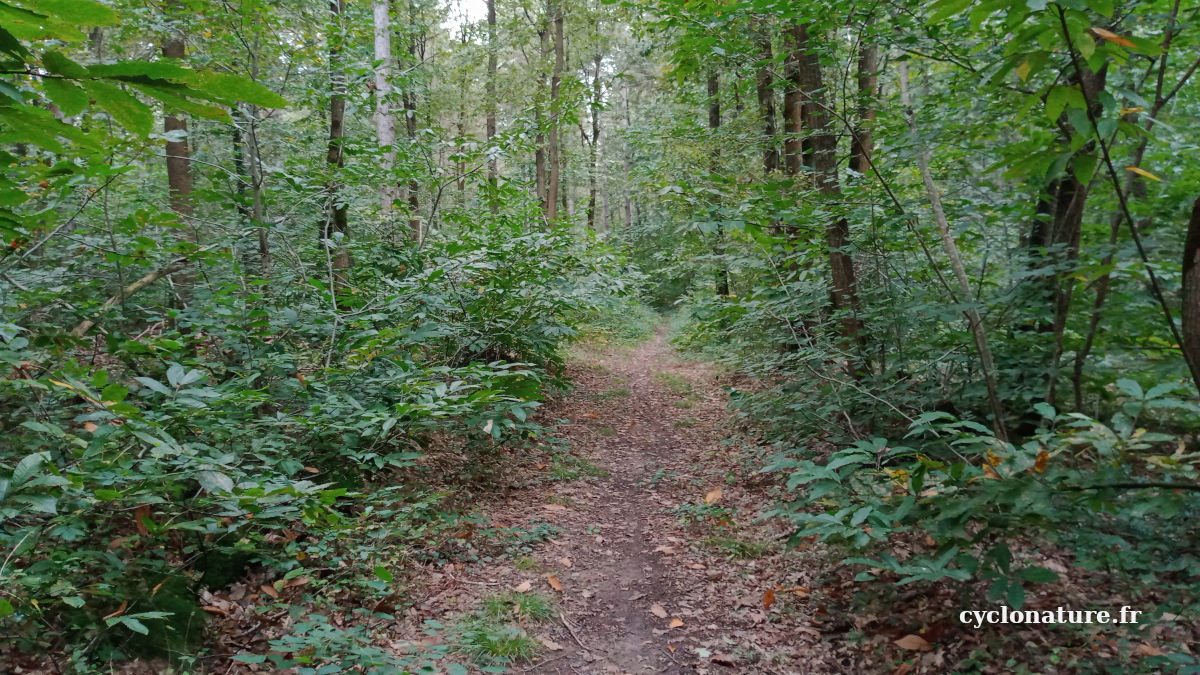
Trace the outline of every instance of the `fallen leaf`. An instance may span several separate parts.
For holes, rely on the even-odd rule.
[[[667,618],[668,614],[661,604],[655,603],[650,608],[651,613],[658,617],[663,619]]]
[[[710,505],[720,500],[723,494],[722,489],[718,487],[711,490],[706,494],[704,499],[705,503]]]
[[[532,586],[530,581],[526,580],[512,589],[518,593],[525,593],[531,590]]]
[[[673,653],[674,652],[676,651],[676,647],[672,644],[668,643],[667,647],[669,651]]]
[[[561,593],[563,590],[563,586],[560,580],[556,576],[552,574],[547,574],[547,581],[552,588],[556,591]]]
[[[208,605],[199,607],[202,610],[214,614],[218,614],[224,616],[228,616],[229,614],[227,611],[219,607]]]
[[[712,662],[720,665],[731,666],[737,665],[735,657],[728,655],[719,653],[714,655],[710,658]]]
[[[893,642],[902,649],[921,651],[931,651],[933,647],[926,639],[914,634],[909,634]]]
[[[598,415],[594,414],[586,413],[587,414],[582,414],[582,417],[592,419],[598,419]]]
[[[666,555],[675,555],[677,551],[674,547],[665,545],[660,545],[653,550],[656,552],[660,552]]]
[[[165,578],[152,588],[151,597],[154,597],[161,588],[170,578]]]
[[[542,507],[548,511],[562,511],[566,510],[566,506],[559,504],[546,504]]]
[[[585,599],[589,599],[593,597],[594,593],[589,590],[585,590],[581,592],[581,596]]]
[[[907,675],[912,671],[913,667],[912,663],[906,662],[902,662],[892,673],[892,675]]]
[[[695,570],[703,570],[707,567],[702,563],[695,562],[688,564],[688,568]]]
[[[1139,655],[1146,656],[1163,656],[1165,655],[1161,650],[1146,643],[1140,643],[1136,650]]]
[[[90,433],[95,433],[99,428],[99,426],[92,422],[86,422],[84,425],[85,430]]]
[[[558,562],[562,564],[564,567],[571,568],[573,564],[570,558],[564,557],[558,559]]]
[[[768,588],[764,593],[762,597],[762,603],[765,610],[769,610],[771,606],[775,600],[775,590]]]
[[[278,590],[274,588],[274,586],[268,584],[264,584],[260,586],[261,591],[274,599],[278,599],[280,596]]]
[[[320,469],[313,467],[309,466],[305,466],[303,470],[309,473],[314,474],[320,473]]]
[[[559,651],[563,650],[563,646],[546,637],[538,637],[541,644],[551,651]]]
[[[150,507],[147,503],[137,507],[134,512],[136,527],[139,534],[146,537],[149,533],[147,521],[152,522],[150,518]]]
[[[669,628],[676,628],[684,626],[684,622],[678,617],[673,617],[669,623]]]

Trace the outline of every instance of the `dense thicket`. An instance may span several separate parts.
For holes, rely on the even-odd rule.
[[[549,388],[561,387],[562,347],[583,320],[622,330],[632,289],[661,310],[678,312],[678,345],[703,350],[749,378],[730,395],[763,468],[779,472],[780,504],[771,515],[794,522],[793,544],[812,535],[847,547],[864,580],[944,585],[1021,607],[1028,586],[1059,575],[1024,553],[1032,540],[1068,548],[1079,567],[1110,570],[1125,583],[1172,588],[1163,611],[1195,610],[1200,346],[1199,10],[1176,0],[887,3],[654,0],[635,2],[194,0],[0,1],[0,162],[0,309],[0,634],[0,657],[35,653],[78,672],[148,652],[203,670],[201,589],[223,587],[255,565],[286,581],[348,564],[367,575],[321,582],[328,603],[348,584],[366,608],[393,593],[379,565],[425,559],[427,530],[454,527],[454,499],[427,486],[460,482],[541,433],[534,413]],[[403,668],[356,631],[308,626],[314,638],[287,645],[313,662]],[[889,543],[927,533],[932,549],[897,560]],[[467,458],[453,469],[432,455]]]

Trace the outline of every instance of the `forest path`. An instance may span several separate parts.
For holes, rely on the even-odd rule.
[[[487,595],[514,590],[555,598],[554,618],[525,626],[541,643],[538,657],[508,671],[547,673],[812,673],[821,633],[811,627],[807,600],[808,572],[795,570],[795,558],[781,553],[779,525],[753,521],[769,503],[754,475],[759,465],[738,467],[738,452],[722,443],[730,435],[727,396],[712,365],[679,359],[660,330],[654,338],[635,346],[591,346],[577,349],[568,369],[577,389],[542,410],[547,423],[558,420],[557,436],[567,440],[566,461],[531,468],[557,476],[551,480],[534,480],[482,506],[493,526],[526,529],[539,522],[555,526],[558,534],[533,546],[529,556],[461,566],[443,592],[430,597],[424,608],[447,618],[437,607],[476,608]],[[780,600],[763,604],[769,588]]]

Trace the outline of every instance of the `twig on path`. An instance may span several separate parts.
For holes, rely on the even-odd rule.
[[[564,614],[560,612],[560,618],[563,624],[567,629],[570,635],[581,648],[587,651],[594,651],[582,642],[566,618]]]
[[[488,586],[497,586],[501,585],[501,582],[484,582],[472,581],[465,579],[460,579],[447,573],[446,576],[452,581],[475,585]]]

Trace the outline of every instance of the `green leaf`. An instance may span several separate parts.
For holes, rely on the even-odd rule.
[[[117,617],[120,623],[133,631],[143,635],[149,635],[149,630],[142,622],[135,618],[127,617]]]
[[[0,27],[0,52],[7,53],[21,60],[29,56],[29,52],[20,42],[16,37],[2,27]]]
[[[939,0],[930,7],[931,14],[926,24],[935,24],[940,22],[947,18],[961,13],[972,4],[973,0]]]
[[[44,67],[52,74],[73,79],[85,79],[89,77],[89,70],[57,51],[53,50],[45,50],[42,54],[42,62]]]
[[[49,495],[20,495],[13,500],[24,503],[28,505],[36,511],[53,515],[57,513],[57,498]]]
[[[1006,595],[1007,603],[1014,609],[1019,609],[1023,606],[1025,599],[1025,592],[1021,581],[1014,581],[1009,584]]]
[[[20,4],[39,13],[70,23],[91,26],[103,26],[118,25],[119,17],[115,11],[108,7],[92,0],[20,0]]]
[[[94,491],[94,495],[101,501],[111,501],[119,499],[123,494],[118,490],[101,488]]]
[[[13,614],[15,610],[12,604],[7,600],[3,598],[0,598],[0,617],[7,616]]]
[[[267,108],[287,108],[288,101],[264,86],[242,77],[232,75],[195,70],[186,82],[194,89],[193,96],[219,101],[240,101]]]
[[[386,568],[382,566],[375,566],[374,571],[375,575],[382,580],[391,583],[394,578],[392,573]]]
[[[33,477],[38,471],[50,455],[46,452],[39,452],[28,455],[19,461],[13,472],[11,479],[13,487],[19,487]]]
[[[118,383],[111,383],[102,390],[101,396],[101,400],[107,402],[121,402],[126,398],[129,392],[128,388]]]
[[[93,80],[84,82],[84,86],[98,106],[110,114],[116,122],[128,130],[140,136],[147,137],[153,128],[153,115],[150,108],[116,85],[105,81]]]
[[[233,660],[250,664],[257,664],[264,663],[267,657],[265,655],[257,654],[239,654],[232,656]]]
[[[1093,176],[1099,164],[1099,158],[1093,155],[1088,155],[1078,155],[1073,158],[1071,163],[1073,172],[1080,183],[1087,185]]]
[[[48,78],[42,81],[44,90],[51,100],[62,112],[65,116],[70,117],[78,114],[89,106],[89,98],[84,90],[75,84],[63,79]]]

